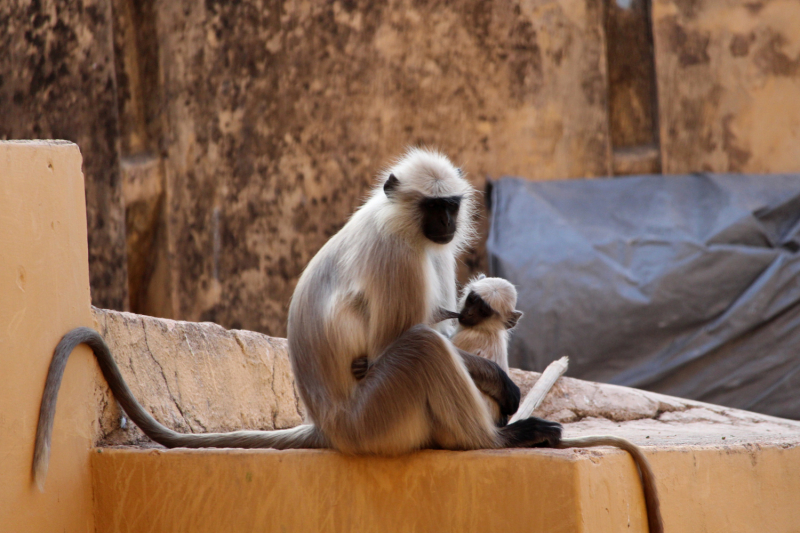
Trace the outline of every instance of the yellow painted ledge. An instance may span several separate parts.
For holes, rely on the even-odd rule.
[[[591,450],[531,450],[458,452],[427,451],[400,458],[354,458],[327,451],[221,450],[216,451],[109,448],[95,450],[91,459],[93,475],[97,532],[194,532],[305,531],[524,532],[647,532],[643,501],[636,468],[626,453],[606,448]],[[647,452],[658,477],[666,532],[797,532],[800,522],[800,446],[735,445],[727,447],[647,447]]]
[[[484,451],[468,452],[426,451],[399,458],[349,457],[331,451],[147,450],[128,448],[97,449],[92,458],[97,529],[103,532],[194,532],[306,531],[357,532],[381,531],[448,532],[569,532],[646,531],[643,501],[635,467],[626,455],[614,452],[589,454],[548,450]]]

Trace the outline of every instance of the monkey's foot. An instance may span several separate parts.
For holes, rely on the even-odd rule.
[[[505,427],[500,430],[500,434],[505,441],[505,447],[511,448],[528,447],[553,447],[557,446],[561,439],[562,428],[561,424],[535,417],[531,417],[526,419],[520,420]]]

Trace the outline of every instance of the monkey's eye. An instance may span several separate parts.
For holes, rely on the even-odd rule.
[[[471,305],[474,305],[477,301],[479,299],[478,295],[474,292],[470,292],[470,293],[467,298],[466,302]]]

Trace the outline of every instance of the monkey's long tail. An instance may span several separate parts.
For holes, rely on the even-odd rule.
[[[227,433],[187,434],[178,433],[162,425],[141,406],[125,382],[107,344],[99,333],[87,327],[80,327],[67,332],[57,346],[49,368],[41,405],[36,437],[33,464],[33,475],[39,489],[43,490],[48,467],[57,396],[68,359],[74,348],[80,344],[86,344],[93,350],[102,372],[112,392],[129,418],[152,440],[167,447],[212,448],[271,448],[282,449],[305,448],[323,448],[328,447],[324,437],[314,425],[306,424],[289,429],[269,431],[239,431]]]
[[[647,512],[649,533],[663,533],[663,524],[660,509],[660,504],[654,474],[648,460],[639,447],[626,439],[614,436],[586,436],[573,438],[563,438],[556,448],[585,448],[601,446],[610,446],[620,448],[630,453],[640,472]]]

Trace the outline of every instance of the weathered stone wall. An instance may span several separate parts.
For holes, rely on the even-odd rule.
[[[305,411],[296,389],[289,361],[286,340],[248,331],[227,330],[215,324],[183,322],[92,308],[96,327],[102,333],[134,395],[155,418],[174,430],[187,433],[222,432],[243,429],[265,430],[297,426],[302,422]],[[719,444],[721,436],[735,441],[730,432],[735,428],[739,440],[772,438],[776,439],[800,432],[800,423],[624,387],[561,377],[536,412],[537,416],[564,423],[568,432],[625,434],[643,444],[678,444],[674,437],[679,426],[687,443]],[[105,444],[153,444],[129,421],[121,428],[122,413],[104,381],[98,376],[96,392],[97,420],[96,439]],[[538,373],[511,369],[510,375],[525,395],[540,377]],[[640,441],[644,427],[652,440]]]
[[[85,0],[78,2],[63,0],[9,0],[0,3],[0,139],[68,139],[78,144],[83,154],[89,236],[89,263],[93,302],[98,306],[123,309],[127,306],[127,272],[125,248],[125,217],[120,176],[118,144],[119,133],[110,2],[106,0]]]
[[[665,173],[681,173],[698,171],[763,173],[774,172],[795,172],[800,170],[800,33],[800,3],[795,0],[653,0],[653,17],[660,109],[661,147]]]
[[[462,1],[449,5],[396,1],[388,4],[368,2],[287,2],[279,6],[249,0],[238,3],[185,1],[155,2],[167,129],[165,133],[168,211],[178,316],[283,335],[288,301],[302,269],[327,239],[338,230],[365,195],[375,173],[410,144],[435,145],[464,166],[479,189],[486,175],[521,174],[537,179],[605,175],[609,169],[602,11],[599,0],[563,0],[520,6],[496,2]]]
[[[458,0],[446,4],[400,0],[384,3],[341,1],[326,3],[304,1],[96,0],[73,4],[54,0],[18,0],[0,5],[0,96],[0,137],[57,136],[76,140],[85,153],[94,304],[122,310],[128,301],[135,312],[216,323],[284,336],[288,301],[303,267],[363,199],[377,171],[410,144],[439,147],[465,168],[476,187],[483,190],[486,177],[513,173],[537,180],[657,171],[671,172],[712,171],[778,172],[800,170],[800,39],[800,4],[792,0],[635,0],[619,3],[602,0],[544,0],[528,3]],[[480,240],[461,265],[461,278],[487,267]]]

